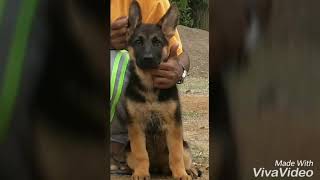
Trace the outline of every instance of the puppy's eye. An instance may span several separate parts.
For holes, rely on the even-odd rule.
[[[152,42],[153,45],[158,47],[161,46],[161,41],[159,40],[160,39],[154,38],[153,37]]]
[[[137,45],[142,46],[143,44],[143,43],[142,39],[138,38],[140,39],[137,39],[133,42]]]

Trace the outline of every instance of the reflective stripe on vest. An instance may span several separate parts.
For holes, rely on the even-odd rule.
[[[125,50],[120,50],[115,57],[115,60],[112,69],[111,74],[110,89],[111,87],[110,94],[111,107],[110,114],[110,121],[111,123],[115,115],[117,105],[120,99],[122,92],[125,79],[125,76],[127,68],[129,61],[129,56],[127,51]],[[119,78],[118,81],[118,85],[116,91],[115,90],[116,81],[118,72],[120,70],[119,68],[119,64],[121,60],[122,59],[123,59],[122,65]],[[125,56],[125,58],[121,58],[123,57],[121,56]],[[115,95],[114,93],[115,91]]]

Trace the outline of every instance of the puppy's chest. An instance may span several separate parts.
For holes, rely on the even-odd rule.
[[[159,92],[144,92],[143,94],[145,101],[143,102],[138,102],[133,100],[129,98],[127,98],[127,108],[130,118],[135,121],[140,121],[140,123],[145,124],[149,124],[151,129],[153,129],[152,126],[162,126],[170,122],[167,121],[171,121],[171,117],[173,117],[177,107],[177,103],[178,102],[169,100],[167,101],[159,101]]]

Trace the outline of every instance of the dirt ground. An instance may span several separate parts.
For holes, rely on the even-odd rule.
[[[184,83],[184,84],[178,86],[181,98],[182,111],[184,130],[184,139],[189,142],[193,157],[194,166],[198,167],[203,172],[202,177],[197,179],[208,180],[209,178],[209,125],[208,106],[209,108],[208,93],[209,88],[208,79],[208,64],[209,50],[208,41],[209,35],[207,31],[180,26],[178,28],[185,51],[189,53],[191,68],[188,76]],[[111,180],[126,180],[130,179],[130,176],[118,176],[112,175]],[[171,177],[156,177],[152,176],[152,179],[162,180],[171,179]]]

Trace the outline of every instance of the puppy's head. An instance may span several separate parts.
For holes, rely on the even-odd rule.
[[[128,48],[131,58],[136,64],[140,69],[144,70],[148,69],[157,68],[162,61],[168,57],[168,43],[171,37],[174,36],[175,32],[178,22],[178,9],[173,4],[166,13],[160,20],[157,24],[146,24],[142,23],[142,19],[141,10],[139,4],[134,0],[131,4],[129,11],[128,41]]]

